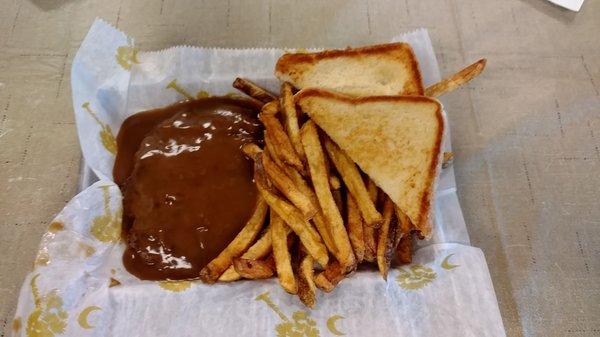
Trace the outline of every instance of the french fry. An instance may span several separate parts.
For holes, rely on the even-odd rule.
[[[268,184],[262,163],[262,154],[259,154],[255,160],[255,168],[254,177],[258,190],[272,210],[278,214],[292,230],[296,233],[311,256],[322,266],[326,266],[329,259],[326,247],[321,240],[319,234],[309,222],[304,219],[302,213],[295,207],[275,194],[271,189]]]
[[[297,284],[292,269],[290,252],[288,248],[286,226],[283,220],[276,212],[272,212],[270,217],[272,240],[273,256],[274,256],[278,279],[280,284],[284,290],[291,294],[297,294]]]
[[[300,174],[293,168],[288,166],[281,166],[278,164],[270,151],[266,151],[262,157],[265,170],[270,179],[281,192],[295,205],[301,210],[307,219],[311,219],[318,210],[318,201],[313,196],[313,191],[304,180]],[[258,154],[264,152],[255,144],[245,144],[241,149],[248,157],[253,158]]]
[[[398,221],[400,237],[407,235],[412,231],[413,227],[412,223],[409,217],[397,206],[395,206],[395,210]]]
[[[331,233],[330,228],[322,212],[319,207],[319,209],[312,220],[312,222],[319,233],[325,245],[329,251],[336,257],[337,249]]]
[[[330,189],[324,153],[320,142],[317,127],[312,121],[307,121],[301,129],[301,139],[305,152],[309,169],[310,175],[317,198],[326,221],[330,227],[330,231],[336,250],[334,253],[336,257],[344,267],[350,268],[354,265],[355,260],[351,245],[339,210],[334,200]]]
[[[341,184],[340,180],[337,176],[333,175],[330,175],[329,177],[329,181],[331,189],[336,190],[341,188]]]
[[[317,211],[312,220],[316,228],[324,242],[327,248],[330,252],[334,253],[336,250],[330,231],[318,202],[318,200],[314,191],[309,185],[298,171],[292,167],[285,165],[283,168],[286,174],[293,180],[295,184],[304,194],[309,196],[313,203],[316,205]]]
[[[257,260],[261,259],[269,254],[272,250],[271,232],[271,228],[270,223],[265,230],[262,236],[241,256],[242,259],[253,260]],[[219,278],[218,280],[224,282],[229,282],[238,280],[242,277],[236,271],[233,266],[230,266]]]
[[[408,264],[412,262],[413,245],[412,234],[410,233],[407,235],[402,236],[398,245],[396,248],[396,256],[398,263],[403,264]]]
[[[327,248],[332,253],[336,251],[336,249],[332,239],[325,219],[318,203],[318,200],[314,192],[299,172],[292,167],[285,165],[283,166],[278,166],[284,169],[285,174],[293,180],[296,187],[300,189],[302,193],[310,197],[311,201],[316,205],[317,211],[312,220],[315,226]],[[251,158],[255,159],[255,155],[262,152],[258,146],[254,144],[245,144],[242,148],[245,154]],[[275,162],[276,157],[269,151],[269,142],[266,141],[267,144],[265,153],[269,155]]]
[[[356,259],[357,264],[360,264],[363,260],[365,253],[365,244],[363,234],[363,222],[358,207],[354,198],[351,193],[347,193],[347,229],[350,241],[352,245]]]
[[[281,87],[281,102],[284,119],[285,129],[296,152],[303,161],[305,157],[304,152],[300,139],[298,115],[292,92],[292,86],[288,82],[284,82]]]
[[[316,301],[316,286],[314,280],[314,260],[310,255],[301,253],[301,257],[297,272],[298,296],[305,305],[310,308],[314,308]]]
[[[369,197],[374,204],[378,199],[379,195],[379,188],[378,188],[373,180],[367,177],[366,180],[366,187],[369,194]]]
[[[394,204],[388,196],[385,196],[385,199],[383,209],[383,221],[379,230],[377,246],[377,262],[380,274],[386,281],[389,268],[395,247],[396,233],[396,226],[392,226],[392,218],[394,211]]]
[[[293,179],[297,187],[299,187],[303,193],[309,196],[313,202],[313,203],[317,205],[317,212],[312,219],[312,221],[324,242],[328,250],[335,255],[336,249],[335,245],[331,236],[330,230],[327,224],[324,216],[319,204],[318,200],[314,191],[308,184],[304,179],[300,173],[293,168],[289,166],[285,166],[284,169],[287,175]]]
[[[332,195],[335,203],[340,213],[340,214],[344,214],[344,202],[341,189],[336,189],[338,190],[331,190]]]
[[[248,157],[252,159],[258,154],[262,153],[263,151],[257,144],[251,143],[247,143],[242,146],[242,152]]]
[[[260,112],[259,118],[265,127],[267,136],[272,146],[269,150],[273,151],[274,155],[279,157],[281,161],[294,167],[301,172],[303,173],[304,167],[300,158],[294,149],[290,140],[284,130],[283,127],[275,115],[268,113],[267,114]]]
[[[268,103],[269,102],[277,99],[277,97],[258,85],[247,79],[237,77],[233,83],[233,87],[237,89],[251,97],[256,99],[264,103]]]
[[[366,225],[372,227],[378,227],[382,221],[382,216],[377,210],[374,204],[371,200],[360,173],[355,163],[348,157],[346,153],[342,150],[328,137],[324,137],[324,144],[331,160],[340,174],[348,190],[354,197]]]
[[[375,228],[366,226],[363,222],[363,236],[365,244],[365,249],[364,260],[370,262],[376,262],[377,247],[376,236]],[[378,197],[378,188],[372,180],[368,178],[367,185],[367,189],[369,193],[370,198],[372,202],[376,201]]]
[[[310,196],[311,200],[317,205],[317,212],[312,220],[315,226],[323,240],[327,248],[330,252],[335,253],[336,249],[332,239],[329,227],[327,224],[318,202],[316,195],[313,190],[304,179],[300,173],[294,168],[279,162],[280,167],[282,167],[287,175],[294,180],[296,186],[300,188],[303,193]],[[266,152],[270,154],[271,158],[277,163],[277,157],[273,155],[271,150],[272,146],[267,136],[265,138],[266,148]]]
[[[236,272],[242,277],[248,279],[262,279],[269,278],[274,275],[274,269],[273,262],[270,260],[261,261],[263,260],[256,260],[241,258],[233,258],[233,267]]]
[[[452,91],[456,89],[460,86],[467,83],[471,80],[479,75],[484,70],[486,63],[486,59],[481,59],[476,62],[459,71],[459,72],[437,83],[430,86],[425,89],[425,96],[434,97],[438,97],[442,95]]]
[[[323,271],[322,273],[317,274],[314,278],[315,285],[320,289],[325,292],[331,292],[334,288],[335,287],[326,277]]]
[[[203,282],[210,283],[214,283],[219,277],[232,263],[232,259],[241,255],[254,241],[262,229],[267,212],[267,204],[264,198],[258,196],[253,214],[242,229],[223,251],[200,271],[200,278]]]
[[[311,200],[310,196],[303,193],[300,187],[296,186],[295,181],[286,174],[283,168],[280,167],[274,162],[269,153],[265,153],[262,157],[265,170],[269,179],[285,197],[301,211],[307,221],[308,220],[312,219],[317,211],[318,205]]]
[[[345,277],[346,273],[346,267],[337,261],[332,261],[326,268],[315,277],[315,283],[319,288],[325,292],[329,292]]]

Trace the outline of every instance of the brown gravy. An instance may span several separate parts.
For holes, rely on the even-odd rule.
[[[117,137],[118,151],[113,174],[124,194],[123,231],[127,244],[123,259],[126,269],[134,275],[142,279],[152,280],[196,278],[202,268],[222,251],[241,229],[253,211],[257,194],[252,178],[252,164],[240,151],[241,145],[250,142],[260,142],[262,135],[262,128],[257,118],[258,108],[254,103],[245,100],[226,98],[207,98],[176,104],[165,108],[139,113],[128,118],[123,124]]]

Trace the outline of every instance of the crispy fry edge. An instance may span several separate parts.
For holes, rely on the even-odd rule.
[[[200,279],[207,283],[214,283],[220,276],[232,263],[232,259],[241,255],[254,241],[262,229],[266,216],[268,208],[265,199],[259,195],[257,199],[254,211],[252,215],[243,228],[222,252],[200,271]]]

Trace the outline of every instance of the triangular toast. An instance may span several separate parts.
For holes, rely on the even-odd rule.
[[[432,206],[434,187],[440,162],[440,155],[444,125],[444,118],[440,103],[434,99],[418,96],[376,96],[355,98],[320,89],[306,89],[299,92],[295,97],[296,102],[325,133],[347,153],[350,157],[392,200],[410,219],[423,236],[429,237],[431,233],[430,215]]]
[[[405,43],[392,43],[358,48],[350,48],[343,50],[331,50],[314,53],[305,53],[285,54],[279,58],[275,70],[275,74],[280,80],[289,82],[298,89],[316,87],[356,96],[383,95],[423,95],[424,91],[421,76],[416,58],[410,46]]]

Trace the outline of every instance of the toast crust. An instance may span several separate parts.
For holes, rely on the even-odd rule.
[[[437,106],[435,115],[439,126],[436,136],[432,153],[436,154],[432,159],[428,169],[427,178],[427,189],[422,195],[419,207],[420,210],[418,219],[413,219],[415,228],[425,237],[430,237],[432,228],[430,216],[433,204],[435,183],[437,179],[439,170],[441,149],[445,125],[441,104],[435,99],[423,96],[378,96],[354,97],[330,91],[317,88],[309,88],[299,91],[295,96],[295,101],[298,102],[303,99],[311,97],[319,97],[330,98],[354,105],[358,105],[371,102],[400,102],[398,101],[425,102],[433,103]]]
[[[382,44],[356,48],[351,48],[336,50],[329,50],[313,53],[302,53],[284,54],[278,60],[275,67],[275,75],[281,79],[286,74],[290,75],[298,71],[293,69],[299,64],[304,64],[313,65],[322,60],[338,58],[343,57],[359,59],[368,56],[378,55],[406,59],[410,62],[409,69],[413,80],[405,83],[402,93],[397,94],[424,96],[424,90],[422,78],[419,69],[419,65],[410,44],[400,42],[396,43]]]

